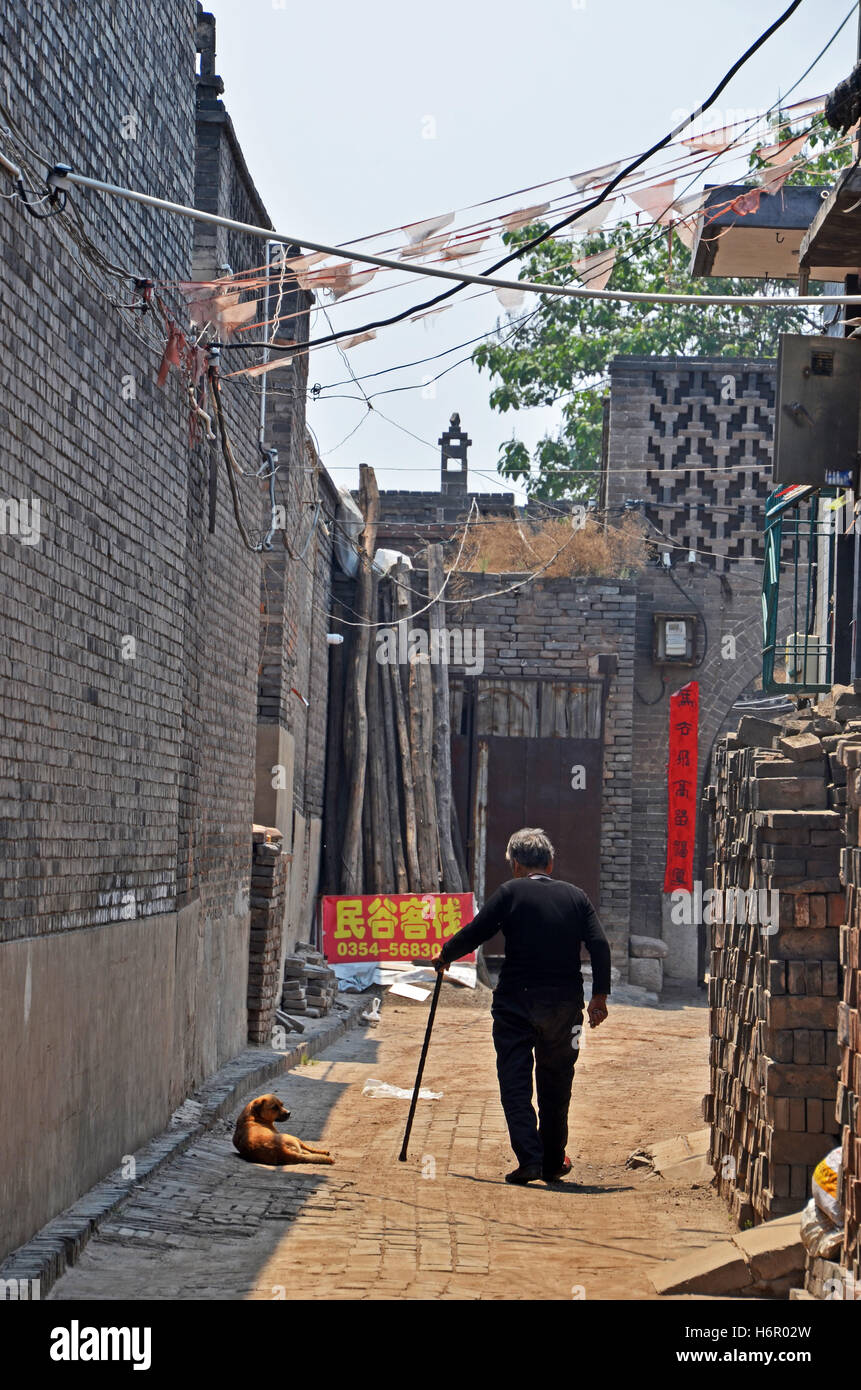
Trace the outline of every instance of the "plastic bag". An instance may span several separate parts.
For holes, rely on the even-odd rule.
[[[406,1089],[394,1086],[374,1078],[368,1078],[363,1087],[362,1094],[377,1098],[385,1098],[412,1099],[412,1089]],[[443,1093],[430,1090],[422,1086],[419,1092],[419,1099],[432,1100],[442,1098]]]
[[[812,1258],[829,1259],[838,1254],[842,1248],[843,1232],[842,1226],[835,1226],[823,1213],[817,1205],[815,1199],[811,1198],[801,1213],[800,1228],[801,1239],[805,1250]]]
[[[814,1170],[811,1185],[813,1198],[818,1207],[832,1224],[842,1227],[844,1220],[843,1208],[838,1198],[842,1172],[842,1149],[838,1147],[830,1151]]]

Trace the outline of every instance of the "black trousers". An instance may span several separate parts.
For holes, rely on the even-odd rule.
[[[568,1112],[583,1018],[583,999],[557,989],[536,987],[494,996],[492,1011],[494,1040],[501,1100],[515,1157],[521,1166],[539,1164],[550,1171],[562,1167],[568,1135]],[[532,1104],[534,1066],[539,1121]]]

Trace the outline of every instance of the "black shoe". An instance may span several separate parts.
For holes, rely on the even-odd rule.
[[[530,1164],[520,1167],[505,1175],[505,1181],[510,1184],[517,1185],[526,1185],[541,1178],[542,1174],[541,1166],[538,1164]]]
[[[544,1181],[557,1181],[565,1178],[570,1174],[572,1167],[572,1163],[569,1156],[566,1153],[562,1165],[554,1171],[542,1170],[542,1176]]]

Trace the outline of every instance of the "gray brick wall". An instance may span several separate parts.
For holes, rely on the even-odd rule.
[[[662,888],[666,839],[669,695],[693,678],[700,684],[699,783],[703,786],[713,743],[733,704],[761,676],[761,541],[765,499],[771,489],[771,441],[776,363],[766,360],[619,357],[612,362],[604,493],[613,517],[622,516],[625,502],[639,502],[647,533],[672,556],[672,576],[653,564],[638,579],[633,713],[631,855],[631,932],[651,936],[670,935],[671,955],[665,963],[665,974],[689,981],[697,976],[697,941],[669,934]],[[686,614],[699,610],[696,667],[656,666],[652,658],[654,613]],[[695,564],[688,564],[688,550],[696,551]],[[790,631],[788,617],[779,630]]]
[[[168,912],[176,906],[178,800],[182,749],[185,653],[192,643],[187,544],[197,459],[186,448],[187,424],[178,386],[156,389],[153,355],[87,281],[64,234],[50,221],[31,221],[11,202],[0,205],[5,264],[1,287],[5,345],[0,374],[3,423],[2,495],[41,499],[43,539],[27,549],[11,536],[2,537],[5,598],[2,614],[4,764],[2,822],[6,867],[1,925],[5,940],[104,922],[130,913],[121,896],[134,893],[133,915]],[[162,7],[128,25],[106,4],[61,9],[13,3],[8,9],[3,68],[15,117],[35,145],[51,157],[187,203],[193,195],[194,103],[194,5]],[[76,194],[91,238],[116,262],[174,280],[190,273],[192,225],[115,199]],[[138,139],[123,140],[120,124],[130,110],[139,116]],[[120,648],[125,634],[137,640],[137,658],[123,662]],[[136,400],[123,401],[120,379],[128,373],[136,382]],[[249,568],[231,546],[221,561]]]
[[[41,539],[26,546],[18,535],[0,534],[0,847],[5,869],[0,899],[0,1049],[16,1062],[7,1080],[7,1120],[0,1135],[1,1256],[158,1130],[190,1089],[245,1043],[262,561],[241,545],[221,456],[200,440],[190,447],[188,404],[178,372],[157,388],[158,332],[108,300],[59,221],[32,221],[13,201],[0,200],[0,306],[5,344],[0,365],[0,498],[41,501]],[[60,7],[9,0],[0,55],[0,88],[27,140],[45,158],[183,203],[194,202],[268,226],[210,72],[195,82],[197,15],[193,0],[127,10],[104,1]],[[157,280],[169,310],[185,321],[178,284],[228,261],[236,271],[262,263],[262,244],[117,199],[74,192],[87,234],[112,263]],[[326,661],[324,622],[303,600],[295,610],[294,659],[311,663],[290,680],[313,700],[299,796],[303,807],[321,805]],[[299,371],[288,409],[301,417],[285,463],[289,539],[308,530],[303,377]],[[257,465],[259,390],[240,379],[223,384],[225,410],[239,463]],[[326,610],[330,543],[319,530],[305,557]],[[250,521],[258,530],[266,515],[265,490],[242,483]],[[40,1164],[21,1164],[22,1147],[37,1128],[44,1138]],[[214,531],[208,527],[212,465],[219,475]],[[252,359],[247,352],[224,353],[224,373]],[[112,300],[127,303],[133,287],[112,285]],[[136,643],[135,657],[124,660],[125,638]]]
[[[614,952],[614,961],[625,974],[631,903],[630,846],[633,718],[632,709],[637,590],[632,582],[587,578],[539,580],[506,594],[483,597],[491,591],[518,583],[522,575],[457,576],[452,593],[460,600],[475,594],[474,602],[447,605],[446,626],[482,628],[484,635],[484,675],[581,680],[598,675],[597,658],[601,653],[617,657],[617,673],[608,677],[604,713],[604,730],[600,884],[600,913]]]

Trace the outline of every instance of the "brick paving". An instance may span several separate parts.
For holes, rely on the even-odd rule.
[[[322,1139],[336,1154],[335,1168],[276,1169],[245,1164],[231,1148],[232,1121],[219,1124],[140,1187],[91,1240],[78,1263],[54,1286],[50,1299],[529,1299],[651,1297],[648,1269],[729,1233],[727,1212],[712,1190],[673,1186],[642,1169],[625,1169],[625,1157],[638,1146],[702,1127],[698,1107],[707,1082],[706,1010],[699,1004],[644,1008],[614,1005],[607,1025],[588,1036],[578,1065],[572,1113],[573,1182],[514,1190],[502,1181],[512,1164],[496,1083],[486,999],[461,999],[440,1007],[424,1084],[444,1092],[442,1100],[419,1103],[407,1165],[397,1162],[408,1103],[361,1095],[368,1076],[409,1087],[414,1075],[424,1024],[423,1006],[386,1004],[378,1029],[348,1033],[313,1061],[279,1078],[272,1087],[293,1113],[288,1128],[310,1142]]]

